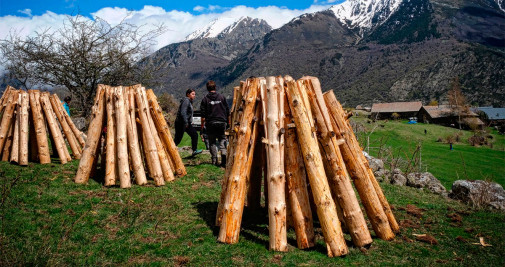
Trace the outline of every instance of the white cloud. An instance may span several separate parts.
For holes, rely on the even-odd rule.
[[[329,8],[329,5],[313,5],[306,9],[300,10],[274,6],[269,6],[254,8],[241,5],[230,8],[218,6],[210,6],[206,8],[201,6],[195,6],[194,11],[209,11],[208,13],[196,14],[175,10],[167,11],[160,7],[152,6],[145,6],[140,10],[136,10],[130,11],[125,8],[115,7],[105,7],[91,14],[94,17],[99,17],[114,25],[119,23],[123,20],[136,25],[142,25],[147,30],[154,28],[154,25],[164,24],[167,30],[166,32],[157,38],[157,44],[154,49],[158,49],[171,43],[180,42],[189,34],[208,25],[211,21],[219,17],[224,17],[232,19],[247,16],[262,19],[266,21],[274,28],[278,28],[301,14],[314,12]],[[4,39],[11,32],[15,32],[22,36],[26,36],[37,30],[50,28],[54,30],[61,28],[64,21],[67,15],[57,14],[49,11],[40,16],[27,17],[15,16],[8,16],[0,17],[0,39]]]
[[[32,16],[32,10],[30,9],[26,9],[22,10],[18,10],[17,12],[24,14],[30,17]]]

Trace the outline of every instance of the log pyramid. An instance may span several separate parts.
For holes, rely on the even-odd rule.
[[[0,152],[2,161],[9,161],[23,166],[27,166],[29,160],[43,164],[51,163],[48,136],[52,146],[53,152],[57,153],[61,163],[64,164],[72,160],[72,158],[67,147],[66,142],[70,145],[73,158],[80,159],[85,140],[82,132],[78,130],[69,116],[64,110],[62,103],[56,94],[51,95],[49,92],[41,92],[37,90],[19,91],[8,85],[0,101]]]
[[[220,226],[218,241],[231,244],[238,242],[241,222],[245,204],[249,210],[260,207],[261,187],[263,179],[266,204],[268,208],[270,250],[287,251],[287,228],[290,224],[295,230],[298,248],[303,249],[314,246],[313,210],[319,220],[330,257],[340,256],[349,253],[343,233],[348,232],[355,246],[363,247],[372,243],[371,235],[353,187],[357,191],[373,230],[378,237],[385,240],[393,239],[399,227],[389,205],[366,160],[348,121],[348,116],[331,90],[323,95],[319,80],[314,77],[304,77],[295,81],[289,77],[250,78],[235,88],[231,116],[230,143],[228,147],[228,154],[230,159],[227,163],[220,200],[216,216],[216,225]]]
[[[92,119],[88,128],[88,138],[82,153],[82,156],[75,179],[75,183],[86,183],[96,172],[98,164],[98,158],[100,157],[100,170],[104,175],[104,186],[114,186],[118,181],[121,188],[131,188],[131,173],[133,173],[136,183],[140,185],[147,184],[146,170],[157,186],[161,186],[175,179],[174,173],[180,177],[186,175],[186,171],[161,110],[154,93],[151,89],[147,90],[141,85],[112,87],[107,85],[99,84],[92,109]]]

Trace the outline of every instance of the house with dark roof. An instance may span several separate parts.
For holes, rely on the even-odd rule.
[[[436,106],[423,106],[419,112],[419,118],[420,122],[437,124],[451,126],[456,126],[460,123],[463,127],[467,128],[471,128],[475,127],[480,128],[484,127],[485,124],[479,118],[477,114],[466,108],[462,107],[458,107],[454,108],[449,105],[438,105]],[[460,118],[462,119],[458,122]]]
[[[491,125],[495,125],[500,124],[505,122],[505,108],[482,107],[481,107],[479,107],[475,110],[485,113],[486,117],[486,121]]]
[[[371,118],[376,119],[387,119],[392,118],[393,113],[397,113],[402,118],[416,117],[422,106],[422,102],[418,101],[414,102],[403,102],[381,103],[376,103],[372,105],[371,114]]]

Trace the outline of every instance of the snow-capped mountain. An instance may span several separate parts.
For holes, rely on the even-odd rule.
[[[335,16],[345,25],[352,29],[359,27],[362,30],[369,29],[386,21],[399,7],[403,0],[349,0],[331,7],[330,10],[334,12]]]
[[[205,27],[201,29],[195,31],[187,36],[184,41],[195,40],[193,39],[213,38],[225,35],[230,33],[241,24],[253,28],[260,25],[263,21],[258,19],[254,19],[249,17],[240,17],[239,19],[228,17],[221,17],[214,20]]]

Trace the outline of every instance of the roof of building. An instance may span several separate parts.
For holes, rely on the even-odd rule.
[[[377,103],[373,104],[371,112],[374,113],[391,113],[395,112],[399,113],[404,112],[416,112],[420,110],[422,106],[422,102],[418,101],[414,102],[403,102],[381,103]]]
[[[480,107],[476,109],[485,112],[489,120],[505,120],[505,108],[501,108],[485,107]]]
[[[456,116],[454,109],[452,109],[450,105],[438,105],[436,106],[423,106],[423,108],[429,115],[432,119]],[[464,116],[471,117],[475,117],[478,115],[473,112],[469,110],[462,115]]]
[[[478,117],[464,117],[466,118],[462,118],[462,122],[465,124],[470,126],[471,125],[481,126],[484,125],[484,121],[483,123]]]

